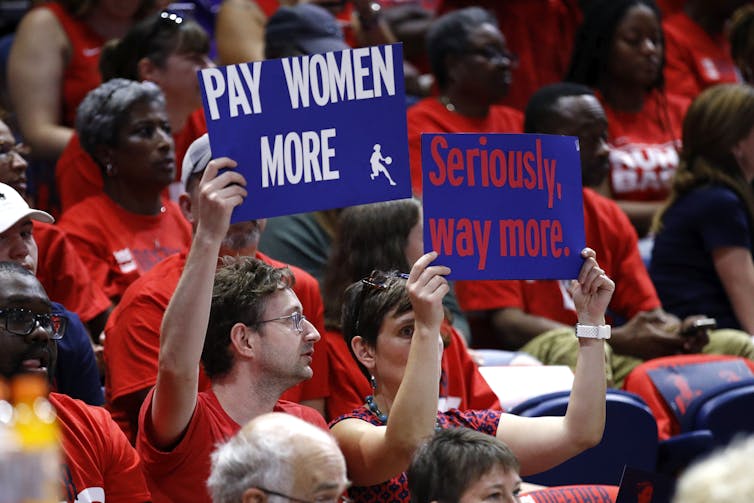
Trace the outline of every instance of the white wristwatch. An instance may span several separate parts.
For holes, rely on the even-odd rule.
[[[611,335],[611,325],[584,325],[576,323],[576,336],[581,338],[604,339],[610,339]]]

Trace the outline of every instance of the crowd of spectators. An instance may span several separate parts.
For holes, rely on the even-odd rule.
[[[67,502],[99,490],[109,502],[341,501],[346,495],[360,501],[474,501],[495,490],[504,501],[518,501],[522,476],[547,470],[599,442],[605,425],[605,387],[621,387],[626,376],[645,360],[677,354],[718,354],[754,359],[754,87],[754,3],[744,0],[217,0],[173,3],[162,0],[31,0],[0,8],[0,373],[8,379],[21,372],[48,372],[62,429]],[[410,180],[415,198],[231,223],[231,213],[247,198],[246,182],[233,159],[212,156],[196,71],[216,65],[297,56],[396,42],[403,43]],[[423,244],[421,134],[430,133],[531,133],[575,136],[579,139],[586,242],[578,281],[447,281],[448,271]],[[476,349],[496,349],[509,360],[524,352],[534,364],[570,366],[575,374],[570,402],[564,417],[530,419],[506,413],[480,372]],[[699,492],[704,466],[698,465],[681,485],[681,494]],[[694,329],[697,319],[715,317],[717,329]]]

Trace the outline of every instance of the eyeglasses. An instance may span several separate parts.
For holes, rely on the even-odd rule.
[[[30,152],[30,148],[22,143],[13,144],[11,143],[0,143],[0,163],[6,163],[12,160],[14,153],[22,157],[27,156]]]
[[[299,333],[303,333],[304,326],[304,322],[306,318],[302,313],[298,312],[294,312],[293,314],[270,319],[257,322],[256,325],[260,325],[265,323],[291,319],[293,322],[295,330]]]
[[[392,278],[397,278],[408,279],[410,274],[395,272],[386,272],[377,270],[373,270],[369,276],[361,280],[362,288],[357,303],[356,310],[356,316],[354,320],[354,334],[359,335],[360,322],[362,306],[366,297],[366,292],[370,290],[383,290],[387,288],[388,281]]]
[[[5,328],[7,331],[15,335],[26,336],[30,334],[39,326],[44,330],[50,334],[50,338],[56,340],[62,339],[67,325],[67,320],[64,316],[55,314],[36,314],[29,310],[21,308],[12,308],[8,309],[0,309],[0,320],[4,320]]]
[[[318,498],[314,500],[304,500],[292,497],[288,495],[278,492],[269,490],[261,487],[256,488],[267,494],[285,498],[291,501],[299,503],[353,503],[353,500],[347,497],[342,495],[334,499]]]
[[[488,46],[478,47],[471,48],[466,52],[469,54],[480,56],[490,61],[501,60],[514,67],[518,66],[519,60],[517,55],[508,51],[504,51],[494,47]]]

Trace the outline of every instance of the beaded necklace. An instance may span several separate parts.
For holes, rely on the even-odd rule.
[[[368,395],[366,398],[366,405],[369,410],[374,414],[383,425],[387,425],[388,414],[381,411],[375,400],[373,395]],[[435,432],[443,429],[440,424],[438,416],[435,422]]]

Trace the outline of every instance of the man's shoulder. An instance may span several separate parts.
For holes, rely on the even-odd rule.
[[[51,392],[48,397],[48,399],[55,409],[58,417],[62,424],[68,429],[74,429],[70,426],[74,423],[77,425],[76,429],[81,429],[82,425],[89,429],[95,429],[94,426],[97,426],[99,430],[108,429],[104,427],[112,420],[108,411],[102,407],[90,405],[82,401],[61,393]]]
[[[180,252],[169,256],[159,262],[151,269],[138,278],[128,287],[116,309],[121,305],[125,306],[136,299],[143,297],[151,297],[156,294],[163,293],[167,296],[167,301],[172,296],[185,265],[186,261],[186,252]]]
[[[278,401],[273,409],[276,412],[283,412],[297,417],[309,423],[319,427],[328,432],[327,424],[321,414],[313,408],[297,403],[284,400],[278,400]]]

